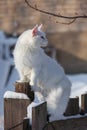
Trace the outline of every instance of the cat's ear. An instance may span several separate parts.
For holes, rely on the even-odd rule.
[[[32,36],[36,36],[38,31],[38,25],[36,25],[32,30]]]
[[[38,30],[41,30],[43,26],[43,24],[41,24],[38,28]]]

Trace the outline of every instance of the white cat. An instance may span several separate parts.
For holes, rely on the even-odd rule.
[[[38,97],[40,101],[46,100],[47,102],[48,111],[51,115],[50,117],[50,121],[56,120],[61,118],[61,117],[65,111],[69,99],[71,88],[71,84],[67,77],[66,76],[62,67],[53,59],[46,55],[41,47],[46,46],[47,46],[48,42],[45,33],[41,31],[41,29],[42,25],[38,26],[37,24],[33,29],[25,31],[19,38],[17,42],[16,46],[14,50],[14,57],[15,65],[19,73],[20,77],[20,81],[30,82],[30,84],[35,92],[37,92]]]

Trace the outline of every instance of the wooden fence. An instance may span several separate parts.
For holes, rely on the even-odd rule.
[[[87,130],[87,114],[86,116],[87,110],[87,94],[83,94],[82,96],[81,94],[81,110],[79,107],[79,99],[78,97],[74,98],[70,98],[68,105],[64,114],[65,117],[68,117],[65,119],[56,121],[49,123],[47,121],[47,103],[45,102],[37,106],[32,108],[32,126],[29,125],[29,119],[24,117],[28,116],[27,115],[27,107],[31,102],[30,100],[26,99],[4,99],[4,127],[5,125],[4,130]],[[15,91],[18,92],[22,92],[27,94],[29,92],[28,96],[30,97],[33,102],[34,97],[34,93],[32,92],[28,83],[16,83],[15,86]]]

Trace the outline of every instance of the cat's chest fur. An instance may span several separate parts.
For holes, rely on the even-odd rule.
[[[20,64],[24,64],[26,66],[27,65],[31,65],[31,66],[35,64],[39,63],[40,59],[39,60],[37,59],[41,56],[41,54],[39,50],[38,51],[35,49],[33,49],[27,45],[23,46],[25,45],[17,45],[15,51],[14,50],[15,55],[15,59],[17,62],[17,60],[21,61],[16,63]],[[37,60],[39,61],[37,62],[36,63]]]

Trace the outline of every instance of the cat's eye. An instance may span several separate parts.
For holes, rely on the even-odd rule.
[[[41,36],[42,39],[45,39],[43,38],[45,37]]]

